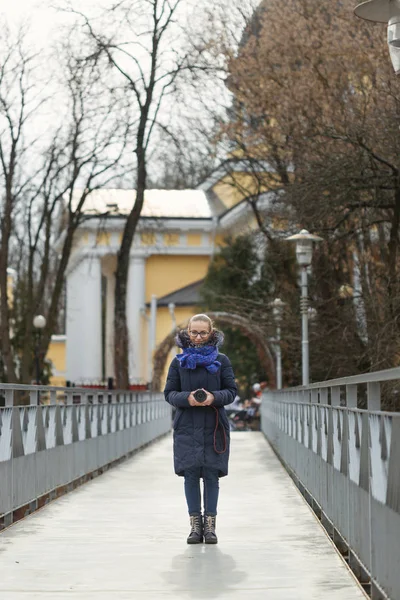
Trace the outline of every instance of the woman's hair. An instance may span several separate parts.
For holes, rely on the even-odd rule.
[[[210,329],[211,332],[214,328],[214,324],[212,320],[205,314],[196,314],[189,319],[188,327],[190,327],[192,323],[192,322],[203,321],[208,322]]]

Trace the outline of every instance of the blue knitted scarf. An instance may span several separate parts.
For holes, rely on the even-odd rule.
[[[193,345],[186,330],[181,330],[176,337],[176,343],[183,351],[182,353],[177,355],[181,368],[194,369],[198,366],[203,366],[211,373],[216,373],[222,364],[217,360],[216,360],[219,353],[219,346],[223,344],[224,337],[221,331],[214,330],[208,342],[204,345]]]
[[[184,348],[182,353],[177,355],[177,359],[178,359],[182,368],[190,369],[194,369],[199,366],[203,366],[211,373],[216,373],[222,364],[216,360],[219,353],[219,351],[217,347],[213,345],[207,345],[199,347],[188,347]]]

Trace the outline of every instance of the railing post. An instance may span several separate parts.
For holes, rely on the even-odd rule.
[[[341,391],[339,386],[336,386],[331,388],[331,406],[336,406],[334,407],[340,406],[340,391]]]
[[[380,382],[369,382],[367,385],[367,404],[368,410],[373,411],[377,411],[381,410],[381,397]]]
[[[320,389],[320,403],[323,405],[328,405],[328,388],[326,387]]]
[[[5,406],[8,407],[12,407],[14,404],[14,390],[12,389],[7,389],[5,392]]]
[[[346,385],[346,404],[348,408],[357,408],[357,386],[356,384],[352,384],[350,385]]]

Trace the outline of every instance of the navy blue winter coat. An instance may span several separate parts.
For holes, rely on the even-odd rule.
[[[230,362],[227,356],[220,353],[216,359],[222,364],[217,373],[211,374],[204,366],[193,369],[182,368],[177,358],[174,358],[170,366],[164,392],[166,401],[176,408],[175,418],[173,423],[174,435],[174,467],[176,475],[183,476],[185,469],[193,467],[210,467],[218,469],[220,478],[228,474],[229,448],[230,443],[229,424],[224,407],[234,401],[237,391],[233,370]],[[202,388],[213,393],[215,399],[212,405],[208,407],[193,407],[189,405],[188,398],[191,392]],[[217,416],[213,406],[218,410],[219,427],[216,433],[216,449],[222,452],[226,438],[226,452],[219,454],[214,450],[214,434]]]

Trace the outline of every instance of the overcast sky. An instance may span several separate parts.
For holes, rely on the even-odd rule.
[[[57,11],[53,6],[61,4],[64,0],[0,0],[0,21],[3,16],[12,28],[17,27],[22,21],[28,25],[27,29],[30,40],[41,49],[52,49],[55,39],[62,39],[62,25],[68,25],[69,19],[76,19],[63,12]],[[196,127],[207,129],[209,120],[207,113],[209,109],[211,116],[220,110],[229,100],[229,93],[221,81],[202,81],[201,92],[189,89],[183,96],[194,94],[190,101],[177,102],[175,97],[173,102],[166,98],[160,114],[165,125],[170,126],[167,114],[171,117],[174,122],[182,122],[182,126],[187,132],[188,138],[197,138]],[[211,3],[214,11],[214,0],[183,0],[181,5],[183,12],[181,16],[184,20],[188,18],[191,25],[196,24],[196,15],[199,16],[200,7]],[[115,0],[75,0],[73,5],[89,16],[99,12],[99,8],[115,3]],[[219,0],[220,5],[228,5],[236,0]],[[201,27],[207,27],[207,21],[200,16]],[[53,64],[51,54],[48,59],[44,59],[47,65]],[[232,16],[233,9],[227,13]],[[40,52],[42,59],[44,54]],[[195,127],[191,126],[192,121]]]
[[[41,45],[45,45],[53,39],[57,32],[58,27],[67,19],[66,15],[58,13],[53,7],[58,1],[51,2],[51,0],[0,0],[0,15],[4,16],[9,24],[15,26],[22,22],[28,22],[30,31],[34,39]],[[78,5],[82,8],[92,6],[92,0],[80,0]]]
[[[54,6],[59,6],[68,0],[0,0],[0,14],[6,17],[7,21],[11,24],[16,24],[22,20],[29,20],[35,36],[38,40],[45,41],[53,35],[60,24],[65,23],[68,18],[65,13],[60,13],[55,10]],[[260,0],[219,0],[220,10],[225,21],[228,12],[229,16],[229,27],[235,28],[234,19],[235,8],[241,7],[238,14],[248,12],[248,7],[253,5],[253,10]],[[88,14],[93,14],[93,11],[98,12],[99,8],[114,4],[116,0],[74,0],[73,4],[77,8]],[[195,14],[197,9],[202,15],[202,8],[208,4],[212,6],[214,11],[214,0],[184,0],[181,5],[181,10],[192,18]]]
[[[11,2],[8,0],[0,0],[0,13],[4,16],[10,24],[16,24],[22,20],[29,19],[38,36],[42,34],[47,34],[51,29],[55,19],[55,11],[51,9],[42,2],[35,2],[35,0],[14,0]]]

